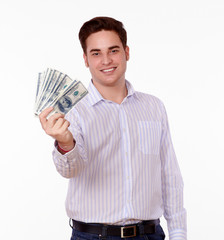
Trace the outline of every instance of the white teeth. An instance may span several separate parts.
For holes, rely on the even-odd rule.
[[[101,70],[104,72],[109,72],[114,70],[116,68],[113,68],[109,69]]]

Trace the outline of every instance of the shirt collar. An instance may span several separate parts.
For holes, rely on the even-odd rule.
[[[105,100],[96,88],[92,82],[93,81],[90,81],[88,89],[89,94],[86,96],[88,96],[88,100],[91,106],[92,106],[103,100]],[[137,97],[136,91],[134,89],[130,82],[126,80],[126,85],[128,92],[127,97],[125,98],[129,98],[131,96],[135,95]]]

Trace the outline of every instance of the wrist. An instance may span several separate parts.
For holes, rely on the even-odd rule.
[[[74,148],[75,144],[75,143],[74,139],[71,143],[65,143],[67,144],[58,142],[58,150],[62,153],[66,153],[70,151]]]

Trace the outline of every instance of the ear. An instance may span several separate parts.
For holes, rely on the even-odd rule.
[[[83,55],[83,56],[86,67],[89,67],[87,56],[84,52]]]
[[[130,57],[129,51],[129,47],[127,46],[125,47],[126,61],[128,61]]]

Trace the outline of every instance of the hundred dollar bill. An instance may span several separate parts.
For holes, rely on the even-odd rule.
[[[47,71],[43,73],[43,77],[42,84],[41,83],[39,94],[37,98],[36,109],[36,111],[38,111],[40,107],[41,107],[44,102],[46,98],[45,97],[47,93],[47,88],[51,80],[52,74],[54,70],[49,68],[46,70]]]
[[[80,81],[79,81],[71,87],[66,93],[66,94],[62,96],[56,101],[54,105],[51,105],[55,108],[54,109],[50,114],[48,117],[55,113],[60,113],[65,114],[76,104],[84,97],[87,95],[88,91]]]
[[[38,92],[39,94],[41,83],[43,73],[39,73],[38,78],[37,86],[36,93],[35,104],[37,102]]]
[[[36,93],[35,104],[35,109],[37,109],[40,98],[41,93],[42,91],[43,83],[45,76],[45,72],[41,73],[39,73],[38,76],[38,80]]]

